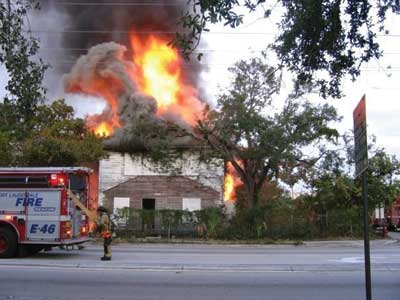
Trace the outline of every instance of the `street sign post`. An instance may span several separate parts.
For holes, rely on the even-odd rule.
[[[371,281],[370,258],[369,231],[368,201],[366,172],[368,165],[368,148],[367,141],[366,118],[366,97],[364,95],[356,107],[353,112],[354,130],[355,149],[354,153],[356,168],[355,174],[356,178],[362,175],[362,191],[364,207],[363,211],[364,223],[364,245],[365,267],[366,300],[371,300]]]
[[[366,124],[366,105],[365,94],[356,107],[353,112],[354,128],[355,149],[356,177],[358,177],[367,169],[368,163],[367,135]]]

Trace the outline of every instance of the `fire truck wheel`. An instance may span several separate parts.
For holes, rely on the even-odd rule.
[[[11,229],[4,227],[0,227],[0,258],[10,258],[15,256],[18,244],[17,242],[17,238],[15,234]]]

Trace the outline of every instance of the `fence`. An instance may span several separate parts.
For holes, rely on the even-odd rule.
[[[154,210],[122,209],[114,216],[118,227],[117,233],[119,237],[125,238],[151,236],[204,238],[234,239],[313,239],[335,237],[362,237],[362,221],[361,212],[357,209],[337,210],[329,211],[324,214],[316,214],[310,211],[283,207],[269,207],[243,211],[230,218],[217,208],[210,208],[193,212],[178,210]]]
[[[150,236],[165,236],[169,238],[172,236],[187,236],[196,237],[198,236],[196,228],[195,214],[187,211],[177,210],[144,210],[123,208],[117,211],[117,213],[114,217],[117,224],[117,235],[124,238]]]

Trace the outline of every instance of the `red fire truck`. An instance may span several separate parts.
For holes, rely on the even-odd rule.
[[[88,235],[89,223],[88,217],[82,211],[88,206],[89,180],[91,169],[83,167],[52,167],[42,168],[36,167],[34,168],[0,168],[0,258],[8,258],[19,254],[32,253],[55,246],[80,244],[90,239]],[[76,205],[75,201],[80,201],[80,205]]]

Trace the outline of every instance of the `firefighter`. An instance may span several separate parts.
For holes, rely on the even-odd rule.
[[[100,234],[103,239],[104,251],[104,256],[100,258],[102,259],[100,260],[107,261],[111,260],[112,255],[111,250],[112,235],[111,228],[111,221],[108,212],[107,208],[100,206],[97,210],[98,214],[97,225],[97,230]]]

